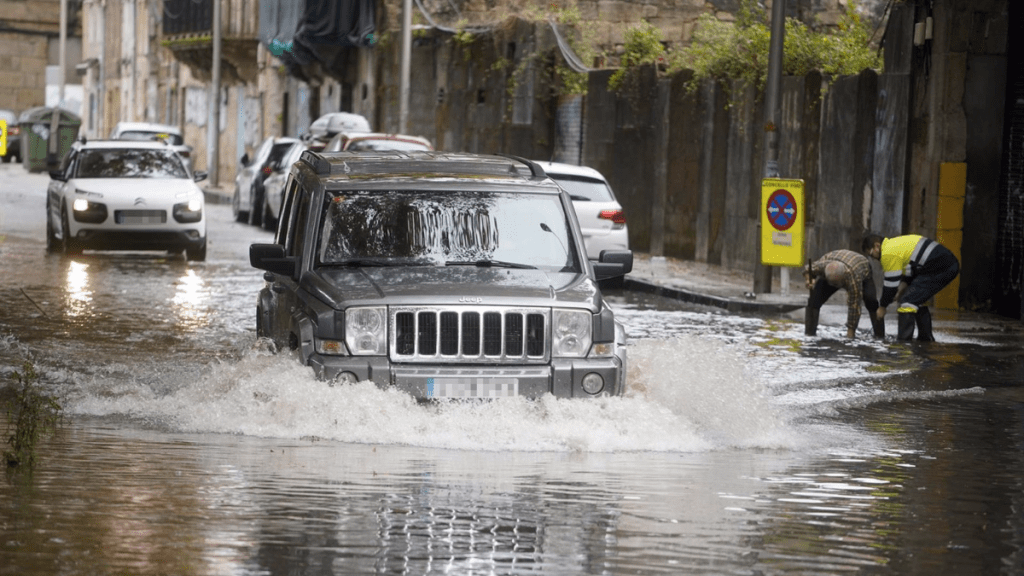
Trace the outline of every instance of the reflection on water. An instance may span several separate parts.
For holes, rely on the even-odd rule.
[[[76,260],[69,260],[68,263],[66,280],[64,284],[65,288],[65,314],[72,319],[86,319],[91,315],[92,291],[89,286],[89,264]]]
[[[209,305],[209,294],[203,278],[192,269],[187,269],[184,276],[179,277],[176,283],[176,290],[172,301],[179,326],[185,329],[195,329],[206,325],[209,321],[210,312]]]

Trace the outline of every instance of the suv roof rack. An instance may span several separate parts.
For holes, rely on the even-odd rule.
[[[454,177],[481,177],[546,179],[547,175],[541,166],[530,160],[505,154],[490,155],[428,151],[406,152],[389,151],[377,152],[344,152],[324,153],[307,150],[302,152],[299,160],[309,165],[317,175],[359,176],[386,175],[392,176],[433,174]],[[525,173],[524,167],[530,171]]]

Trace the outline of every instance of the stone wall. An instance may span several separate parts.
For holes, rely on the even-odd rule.
[[[50,64],[49,53],[50,40],[58,38],[60,5],[59,0],[0,0],[0,108],[11,109],[19,113],[25,109],[45,105],[46,66]]]

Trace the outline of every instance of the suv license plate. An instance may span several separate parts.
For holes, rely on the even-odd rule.
[[[431,398],[498,398],[518,396],[518,378],[486,377],[472,377],[470,378],[427,378],[426,385],[426,397]]]

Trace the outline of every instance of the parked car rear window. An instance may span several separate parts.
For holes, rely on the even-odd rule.
[[[434,265],[466,264],[481,261],[495,261],[557,271],[580,271],[571,242],[571,235],[566,215],[557,196],[507,192],[393,191],[347,191],[330,194],[320,240],[319,259],[322,264],[343,264],[366,259],[381,259],[382,264],[414,263]]]
[[[613,195],[606,183],[598,179],[589,178],[581,176],[555,175],[556,174],[547,174],[560,186],[569,193],[573,200],[608,202],[615,200]]]
[[[146,149],[96,149],[92,150],[83,150],[80,154],[76,177],[81,178],[188,178],[188,174],[179,156],[172,150]]]
[[[354,139],[346,146],[345,150],[350,151],[382,151],[386,150],[409,151],[429,151],[430,148],[420,143],[399,140],[379,139]]]
[[[119,134],[118,139],[124,140],[145,141],[150,141],[157,140],[166,141],[169,145],[179,146],[183,144],[183,140],[182,136],[175,134],[164,133],[144,131],[126,131]]]

